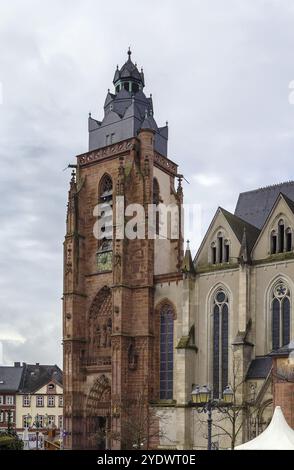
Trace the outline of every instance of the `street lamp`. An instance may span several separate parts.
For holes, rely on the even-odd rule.
[[[36,428],[36,450],[40,449],[39,448],[39,430],[42,426],[43,428],[39,414],[36,415],[35,418],[34,422],[32,422],[33,420],[32,416],[29,414],[27,415],[26,416],[26,426],[28,429],[32,427],[32,428]],[[46,417],[45,418],[46,420]]]
[[[141,450],[144,446],[144,443],[142,442],[138,443],[134,443],[133,446],[134,449],[140,449],[141,447]]]
[[[232,389],[229,385],[224,389],[223,394],[223,400],[212,399],[211,394],[210,388],[206,385],[202,386],[197,386],[192,390],[191,397],[191,405],[198,408],[196,409],[200,414],[201,412],[208,413],[207,426],[208,424],[208,444],[207,449],[210,450],[212,449],[212,412],[215,408],[222,412],[222,408],[232,405],[233,399],[234,394]]]
[[[223,398],[224,404],[231,405],[232,405],[234,397],[234,393],[230,385],[227,385],[224,390],[223,393]]]

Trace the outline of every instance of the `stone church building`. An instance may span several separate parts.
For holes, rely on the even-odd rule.
[[[160,204],[178,208],[177,225],[182,226],[183,189],[177,164],[167,157],[168,126],[159,127],[154,118],[152,95],[147,97],[144,92],[144,73],[132,62],[129,50],[127,62],[115,71],[112,92],[108,91],[104,105],[104,116],[101,122],[89,115],[89,151],[77,157],[69,188],[64,252],[63,335],[64,361],[64,426],[67,432],[64,448],[118,448],[154,447],[182,449],[206,447],[206,427],[201,416],[191,405],[191,392],[196,385],[208,384],[215,399],[221,399],[223,391],[228,385],[236,384],[234,395],[242,410],[242,425],[237,440],[246,440],[263,430],[271,416],[275,397],[283,407],[289,423],[294,427],[294,410],[288,399],[293,392],[274,391],[272,351],[284,351],[294,334],[293,308],[294,280],[293,233],[294,223],[294,181],[240,194],[234,215],[219,207],[193,261],[188,245],[184,253],[182,235],[160,237],[159,221],[156,213],[153,236],[148,232],[149,204]],[[126,210],[120,218],[123,209],[117,202],[119,198],[127,209],[132,204],[138,204],[145,209],[145,219],[135,227],[138,236],[131,239],[120,235],[134,215]],[[130,431],[140,419],[149,432],[140,434],[141,445]],[[213,437],[215,447],[228,447],[228,436]],[[95,227],[103,218],[102,237],[95,236]],[[135,404],[130,418],[129,403]]]

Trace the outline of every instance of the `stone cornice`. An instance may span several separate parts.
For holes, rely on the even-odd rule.
[[[286,252],[284,253],[280,253],[269,255],[268,258],[258,259],[260,260],[253,260],[251,265],[256,266],[266,264],[272,264],[283,263],[289,261],[294,260],[294,252]]]
[[[175,273],[171,273],[156,275],[154,277],[154,283],[159,284],[169,282],[175,282],[183,279],[183,274],[180,272],[173,272]]]
[[[135,143],[135,139],[133,138],[112,145],[91,151],[77,156],[78,164],[81,167],[100,161],[106,158],[112,157],[116,157],[121,154],[128,152],[134,148]]]
[[[167,158],[168,157],[163,156],[157,152],[154,152],[154,165],[161,169],[165,172],[172,176],[176,176],[178,172],[178,165],[176,164],[172,161]]]

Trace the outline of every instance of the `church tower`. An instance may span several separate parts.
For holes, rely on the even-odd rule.
[[[146,97],[144,75],[131,60],[130,49],[126,63],[115,71],[113,92],[108,91],[104,105],[104,116],[101,122],[89,115],[89,151],[77,157],[76,167],[72,174],[69,191],[64,248],[63,337],[64,359],[64,427],[66,431],[65,448],[119,449],[129,447],[126,404],[143,394],[147,403],[160,399],[160,322],[154,303],[156,280],[180,272],[182,261],[182,236],[174,237],[169,233],[159,239],[158,235],[159,223],[155,215],[155,229],[148,232],[148,205],[161,203],[179,208],[182,202],[181,177],[177,190],[174,185],[178,174],[177,165],[167,158],[168,126],[158,127],[153,115],[153,105],[152,96]],[[144,217],[132,224],[133,217],[139,214],[131,208],[137,203],[144,211]],[[136,235],[131,237],[124,236],[125,228],[129,223]],[[181,217],[179,211],[178,224]]]

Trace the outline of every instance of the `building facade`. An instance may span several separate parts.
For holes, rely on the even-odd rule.
[[[36,424],[38,421],[38,430],[44,435],[48,433],[48,430],[55,430],[58,435],[63,429],[63,395],[62,372],[58,366],[42,365],[37,363],[35,364],[23,364],[23,373],[19,389],[16,398],[16,431],[21,434],[25,427],[30,427],[30,435],[34,437],[36,430]],[[31,422],[28,421],[28,416],[31,416]]]
[[[161,408],[161,414],[177,426],[168,425],[166,436],[161,442],[162,446],[179,448],[205,448],[207,444],[207,425],[202,416],[189,406],[192,388],[206,384],[211,388],[213,397],[220,400],[227,385],[233,386],[236,403],[242,410],[237,421],[236,443],[251,439],[264,430],[271,418],[274,406],[281,405],[289,423],[293,428],[294,398],[293,370],[291,380],[277,375],[272,359],[276,355],[285,359],[287,365],[294,333],[293,307],[294,271],[293,234],[294,223],[294,181],[240,194],[234,215],[219,207],[193,261],[187,249],[183,266],[184,277],[182,287],[170,286],[169,291],[161,294],[158,288],[155,297],[160,300],[159,295],[182,299],[175,324],[176,335],[174,339],[176,345],[174,371],[175,376],[174,395],[174,404],[168,408]],[[215,425],[213,430],[215,448],[231,448],[232,427],[226,414],[215,411],[213,417]],[[224,426],[228,432],[223,432]],[[293,367],[293,360],[289,367]]]
[[[294,334],[293,303],[294,256],[293,251],[294,209],[294,182],[240,194],[234,215],[219,207],[194,260],[188,246],[184,254],[181,232],[183,193],[177,166],[167,155],[168,126],[158,127],[154,118],[152,96],[146,98],[144,76],[133,62],[129,50],[127,62],[113,76],[114,93],[108,91],[104,105],[104,116],[101,122],[89,116],[89,151],[77,157],[69,189],[64,250],[63,336],[64,354],[64,413],[65,427],[69,432],[64,446],[68,448],[134,448],[138,445],[132,433],[126,403],[136,402],[138,396],[144,396],[144,411],[152,422],[144,446],[181,449],[206,448],[206,425],[191,406],[191,392],[196,385],[206,384],[210,386],[215,399],[221,399],[225,387],[235,383],[234,398],[241,411],[238,417],[236,442],[241,442],[261,432],[269,422],[273,408],[273,372],[271,351],[279,349],[289,343]],[[179,208],[173,235],[172,223],[163,237],[157,215],[147,211],[150,204]],[[224,448],[231,446],[229,430],[224,438],[220,432],[214,442],[215,447]],[[134,203],[144,209],[144,220],[135,217]],[[137,236],[127,237],[120,234],[130,225]],[[151,236],[146,223],[150,218],[154,221]],[[222,419],[222,414],[216,412],[215,420]]]
[[[89,151],[77,157],[76,173],[72,177],[68,200],[67,227],[64,248],[63,341],[64,346],[65,426],[70,432],[65,445],[70,448],[119,448],[129,445],[123,440],[126,436],[122,429],[126,424],[126,412],[124,403],[132,396],[134,401],[142,392],[148,401],[159,400],[160,334],[160,319],[154,308],[155,287],[158,279],[181,278],[182,238],[157,240],[148,238],[147,225],[140,220],[135,229],[142,234],[137,239],[122,238],[119,234],[123,227],[134,215],[130,208],[132,204],[137,204],[148,213],[148,205],[161,202],[179,207],[182,201],[182,189],[179,181],[176,189],[177,165],[167,158],[168,126],[158,127],[154,118],[152,97],[144,94],[144,76],[133,63],[130,50],[127,61],[114,75],[114,93],[108,92],[104,106],[104,117],[101,122],[89,117]],[[113,221],[99,240],[95,235],[94,230],[97,223],[96,205],[113,208]],[[175,313],[173,304],[163,302],[164,318],[170,323]],[[166,396],[171,395],[172,383],[171,374],[167,371],[163,380]],[[118,204],[118,197],[126,210],[121,222],[117,222],[117,217],[123,209]],[[104,436],[97,445],[97,435]]]
[[[1,413],[0,426],[3,430],[14,429],[22,439],[24,429],[28,427],[28,437],[31,441],[30,448],[33,448],[36,444],[36,431],[45,438],[49,431],[53,431],[57,437],[63,429],[63,395],[62,372],[57,365],[53,365],[29,364],[16,362],[13,366],[0,366],[0,391]]]
[[[9,367],[7,366],[0,366],[0,429],[4,429],[3,430],[15,427],[16,417],[16,398],[19,388],[22,376],[23,371],[20,363],[15,363],[14,366]]]

